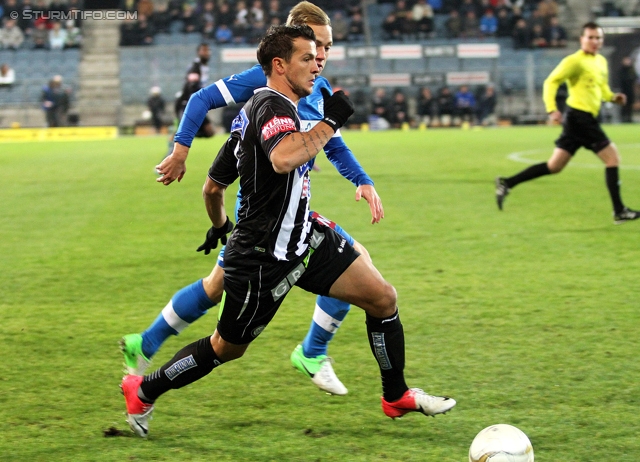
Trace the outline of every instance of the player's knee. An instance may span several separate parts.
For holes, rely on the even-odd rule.
[[[384,281],[375,297],[374,303],[374,312],[369,313],[379,318],[390,316],[394,313],[397,305],[397,293],[394,287],[389,282]]]

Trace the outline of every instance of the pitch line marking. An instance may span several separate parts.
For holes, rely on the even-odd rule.
[[[536,150],[519,151],[511,153],[507,155],[508,159],[516,162],[528,164],[533,164],[542,162],[543,160],[527,158],[531,155],[542,152],[547,152],[547,149],[534,149]],[[574,166],[580,168],[602,168],[602,165],[598,164],[591,164],[576,162],[572,160],[569,164],[569,166]],[[634,170],[640,170],[640,165],[632,165],[625,164],[623,155],[621,155],[622,161],[620,167],[621,169]],[[630,144],[618,145],[621,151],[625,150],[622,148],[636,148],[640,147],[640,143]]]

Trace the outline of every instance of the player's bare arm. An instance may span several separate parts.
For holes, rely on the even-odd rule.
[[[288,173],[312,159],[320,152],[326,143],[330,140],[334,133],[333,129],[328,124],[320,122],[309,131],[304,133],[300,132],[296,132],[284,138],[272,152],[270,156],[271,161],[276,172],[282,174]]]

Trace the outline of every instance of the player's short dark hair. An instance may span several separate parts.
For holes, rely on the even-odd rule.
[[[581,31],[581,35],[583,35],[585,30],[590,29],[588,30],[598,29],[602,29],[602,27],[598,24],[596,22],[590,21],[583,25]]]
[[[258,46],[257,53],[257,58],[266,76],[270,76],[272,71],[272,60],[277,57],[284,59],[286,62],[290,61],[294,51],[294,40],[301,37],[309,40],[315,42],[316,38],[312,29],[306,25],[292,26],[281,25],[279,26],[271,26]]]
[[[211,46],[207,43],[205,42],[201,42],[197,47],[196,52],[199,52],[201,48],[205,47],[209,48]]]

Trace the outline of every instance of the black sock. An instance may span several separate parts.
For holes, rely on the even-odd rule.
[[[527,168],[515,175],[511,177],[504,179],[505,184],[510,188],[514,188],[517,184],[537,178],[541,176],[548,175],[551,173],[546,162],[533,165]]]
[[[403,326],[400,321],[398,310],[393,316],[381,319],[366,315],[367,332],[371,349],[380,367],[384,400],[391,402],[395,401],[401,398],[408,388],[405,382],[403,371],[405,363],[404,338]]]
[[[172,359],[150,375],[145,376],[139,390],[139,397],[146,402],[153,402],[161,395],[169,390],[180,388],[194,382],[210,373],[216,367],[222,363],[215,354],[210,342],[210,335],[185,347],[177,353]]]
[[[611,199],[614,211],[617,214],[622,212],[624,208],[620,195],[620,186],[618,168],[617,166],[615,167],[607,167],[605,170],[606,183]]]

